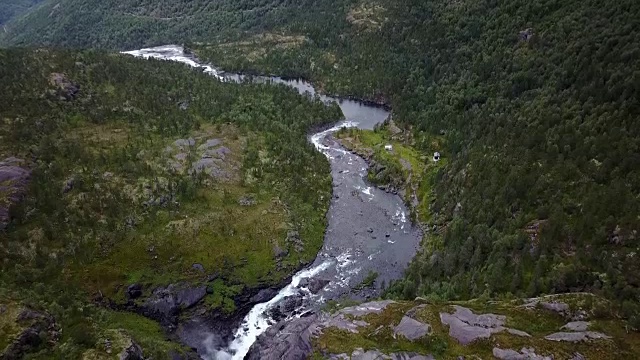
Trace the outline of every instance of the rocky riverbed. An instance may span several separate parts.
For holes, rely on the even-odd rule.
[[[318,96],[325,102],[335,101],[340,105],[346,120],[329,129],[310,135],[310,141],[329,159],[334,184],[333,197],[328,214],[328,226],[326,230],[324,245],[313,264],[294,276],[292,282],[266,301],[256,305],[250,310],[237,330],[231,343],[225,344],[227,336],[220,337],[209,321],[200,321],[206,314],[182,325],[181,332],[183,341],[196,348],[203,357],[241,359],[258,336],[279,320],[299,317],[316,310],[327,300],[345,297],[364,299],[379,295],[383,285],[401,277],[405,268],[417,250],[421,236],[420,231],[411,224],[406,207],[399,196],[385,192],[366,182],[367,164],[361,157],[346,150],[331,137],[332,133],[343,127],[356,127],[364,129],[371,129],[390,115],[384,108],[348,99],[339,99],[317,94],[311,84],[298,80],[289,80],[276,77],[256,77],[255,81],[282,83],[297,89],[303,95]],[[199,68],[222,81],[237,81],[242,75],[225,73],[212,66],[200,63],[177,46],[165,46],[126,52],[134,56],[159,58],[183,62],[191,66]]]

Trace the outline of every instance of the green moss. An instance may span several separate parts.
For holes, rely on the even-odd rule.
[[[492,358],[493,347],[518,350],[524,347],[533,347],[539,355],[552,355],[558,359],[571,358],[575,352],[579,352],[589,359],[607,359],[634,358],[639,354],[640,336],[636,333],[625,332],[624,323],[614,318],[593,321],[592,330],[601,331],[613,337],[612,341],[602,340],[579,343],[569,343],[548,341],[543,337],[559,330],[568,321],[559,315],[542,309],[527,309],[520,307],[520,303],[515,301],[477,301],[453,302],[438,304],[423,304],[414,315],[417,320],[432,325],[432,334],[424,338],[411,342],[400,336],[394,337],[392,327],[397,325],[406,311],[418,305],[418,302],[402,302],[391,305],[380,314],[370,314],[358,319],[366,321],[369,325],[358,328],[358,334],[334,328],[325,329],[315,342],[314,347],[316,354],[337,353],[351,354],[356,348],[375,349],[387,354],[404,351],[435,355],[437,359],[456,359],[460,356],[476,356],[482,358]],[[525,331],[533,336],[521,337],[504,332],[492,335],[489,339],[479,340],[466,346],[460,344],[448,335],[448,326],[443,325],[440,320],[440,312],[453,312],[453,304],[469,307],[477,314],[492,313],[506,316],[507,320],[506,326]]]
[[[18,324],[16,320],[22,309],[16,302],[0,302],[0,306],[3,310],[0,316],[0,354],[15,338],[23,329],[25,325]]]
[[[141,346],[144,350],[145,356],[160,359],[166,359],[170,351],[182,352],[185,350],[181,346],[174,342],[170,342],[164,331],[158,323],[142,316],[133,313],[110,311],[105,314],[104,319],[100,326],[103,330],[101,337],[102,342],[95,348],[99,351],[103,351],[104,340],[108,339],[114,344],[113,348],[122,347],[126,347],[127,338],[119,332],[123,332]]]
[[[413,209],[412,215],[414,219],[422,223],[428,223],[432,221],[432,215],[429,207],[434,197],[433,190],[435,183],[435,178],[438,171],[447,165],[447,157],[442,157],[438,163],[430,160],[433,152],[442,150],[443,137],[436,137],[431,141],[427,151],[423,152],[419,151],[410,141],[403,139],[404,133],[394,136],[390,132],[388,123],[375,131],[349,128],[337,132],[336,136],[345,147],[356,152],[366,158],[370,158],[386,167],[382,181],[370,170],[368,177],[373,183],[390,183],[395,186],[406,190],[405,202]],[[412,202],[412,193],[418,200],[417,205]],[[384,145],[391,145],[393,150],[386,150]]]

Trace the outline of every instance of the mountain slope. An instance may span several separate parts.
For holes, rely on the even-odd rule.
[[[306,41],[294,46],[275,46],[272,39],[259,37],[195,46],[197,54],[222,66],[238,70],[299,75],[312,79],[327,91],[387,102],[393,106],[395,123],[406,130],[399,138],[427,159],[440,150],[446,163],[432,178],[433,183],[421,187],[420,208],[429,210],[423,225],[428,232],[423,250],[407,273],[407,279],[392,286],[391,294],[411,298],[417,295],[448,299],[512,293],[531,296],[547,292],[594,291],[624,303],[625,313],[640,328],[640,287],[636,257],[639,249],[640,211],[640,128],[637,120],[640,116],[640,7],[637,2],[574,1],[506,2],[470,0],[454,2],[436,1],[361,1],[353,4],[345,18],[336,18],[322,30],[302,28],[288,35],[305,36]]]
[[[18,17],[21,15],[26,13],[43,1],[44,0],[2,0],[0,3],[0,26],[4,26],[8,22],[13,19]],[[8,30],[3,28],[3,33]]]
[[[261,289],[281,283],[303,264],[312,261],[322,245],[331,186],[328,162],[305,138],[309,127],[333,122],[341,118],[340,108],[298,95],[294,90],[277,86],[221,83],[182,64],[93,51],[74,52],[68,51],[12,49],[0,51],[0,222],[0,357],[22,358],[27,352],[41,358],[110,358],[131,347],[157,359],[170,358],[170,351],[185,352],[160,326],[174,330],[178,323],[198,314],[216,315],[220,324],[254,300],[249,300]]]
[[[326,23],[342,2],[317,1],[307,0],[300,2],[292,2],[284,0],[246,0],[236,1],[226,0],[213,2],[201,0],[192,1],[176,0],[149,1],[143,0],[126,1],[116,0],[65,0],[59,1],[47,0],[44,5],[28,13],[25,17],[8,23],[5,32],[0,37],[0,44],[22,46],[26,45],[105,48],[116,49],[129,49],[171,43],[182,43],[186,41],[207,41],[227,34],[231,31],[259,30],[294,22]]]

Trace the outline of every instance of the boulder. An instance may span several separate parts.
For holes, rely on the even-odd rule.
[[[435,358],[431,355],[423,355],[415,353],[403,352],[401,353],[391,353],[390,356],[391,360],[435,360]]]
[[[305,300],[302,294],[298,293],[298,294],[285,297],[272,308],[268,311],[269,315],[274,321],[278,322],[286,319],[293,315],[304,303]]]
[[[245,358],[247,360],[269,360],[292,359],[306,359],[312,352],[311,336],[316,330],[318,326],[318,315],[314,314],[312,315],[291,320],[292,321],[281,322],[269,328],[265,333],[258,337],[256,341],[250,348]]]
[[[60,336],[60,329],[52,316],[46,313],[36,311],[29,309],[25,309],[17,316],[16,321],[20,326],[25,328],[17,336],[13,338],[3,351],[0,350],[0,358],[4,360],[22,359],[27,354],[36,351],[42,346],[45,339],[48,340],[49,344],[57,342]]]
[[[273,247],[273,253],[275,258],[280,259],[288,255],[288,250],[281,248],[278,244],[274,244]]]
[[[62,190],[62,193],[65,194],[69,192],[74,188],[76,180],[75,181],[75,177],[70,177],[64,182]]]
[[[561,330],[565,330],[581,332],[587,330],[590,324],[590,322],[582,321],[574,321],[568,323],[561,327]]]
[[[202,286],[195,288],[188,288],[181,290],[177,293],[177,304],[183,308],[190,308],[196,304],[205,297],[207,293],[206,291],[206,287]]]
[[[182,309],[186,309],[192,307],[204,298],[207,293],[207,288],[204,286],[193,288],[183,284],[171,284],[165,288],[160,287],[153,291],[153,294],[147,299],[142,307],[146,315],[164,324],[173,324],[176,320],[179,313]]]
[[[402,319],[398,325],[394,327],[394,336],[401,335],[409,340],[413,341],[423,337],[431,333],[432,329],[429,324],[425,324],[412,318],[404,315]]]
[[[211,148],[215,147],[221,144],[222,143],[221,140],[217,139],[213,138],[215,139],[209,139],[203,144],[198,147],[199,150],[207,150]]]
[[[143,287],[141,284],[132,284],[127,287],[126,294],[127,298],[131,299],[135,299],[141,296]]]
[[[305,288],[307,288],[312,294],[316,294],[321,290],[328,284],[330,283],[330,280],[325,279],[311,278],[305,278],[300,281],[298,287]]]
[[[545,356],[539,355],[535,353],[535,349],[523,347],[520,352],[510,349],[502,349],[494,347],[492,352],[494,357],[501,360],[554,360],[553,356]]]
[[[349,315],[356,317],[359,317],[373,313],[378,314],[384,311],[390,304],[394,304],[396,301],[388,300],[383,300],[381,301],[375,301],[362,304],[355,306],[345,308],[339,311],[339,313]]]
[[[143,352],[141,347],[136,343],[133,341],[131,341],[130,345],[123,350],[119,355],[119,359],[122,360],[144,360]]]
[[[441,323],[449,326],[449,335],[454,338],[463,345],[467,345],[478,339],[488,339],[492,334],[507,331],[514,335],[530,337],[530,335],[525,332],[518,330],[504,327],[506,319],[505,315],[486,314],[476,315],[470,309],[460,306],[454,305],[455,311],[453,314],[445,313],[440,313]]]
[[[278,292],[278,290],[270,288],[260,290],[255,296],[251,297],[250,302],[253,303],[263,303],[268,301],[272,299]]]
[[[174,142],[174,146],[178,147],[182,149],[196,145],[195,144],[195,139],[191,138],[187,139],[179,139],[175,141]]]
[[[74,100],[77,96],[80,90],[80,86],[68,79],[66,75],[61,73],[52,73],[49,78],[50,84],[56,88],[58,96],[63,100]]]
[[[238,204],[242,206],[252,206],[257,204],[257,202],[254,195],[250,194],[249,194],[241,196],[238,200]]]
[[[205,269],[203,265],[198,263],[194,263],[193,265],[192,263],[192,269],[193,269],[199,272],[204,273],[205,271]]]
[[[555,333],[545,336],[546,340],[562,342],[579,342],[591,340],[606,339],[611,339],[611,337],[602,333],[598,332],[588,331],[582,332],[559,332]]]

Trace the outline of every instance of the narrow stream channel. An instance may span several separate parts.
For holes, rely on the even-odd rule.
[[[417,251],[421,232],[408,221],[408,211],[399,196],[388,193],[366,182],[367,164],[362,158],[345,150],[330,136],[341,127],[357,127],[363,129],[371,129],[390,115],[386,110],[357,101],[337,99],[329,96],[321,95],[321,99],[326,102],[333,101],[339,104],[346,119],[332,128],[312,135],[309,140],[330,160],[333,182],[333,196],[328,213],[328,227],[325,234],[324,245],[312,265],[294,275],[291,282],[269,301],[255,305],[245,317],[232,342],[224,345],[204,343],[197,347],[203,359],[243,359],[258,336],[266,331],[273,322],[272,309],[288,298],[295,297],[302,300],[297,302],[296,309],[288,316],[297,316],[317,308],[326,301],[347,296],[354,298],[379,295],[379,286],[401,277],[404,270]],[[222,81],[239,81],[244,76],[224,72],[210,65],[200,63],[194,57],[185,54],[181,46],[170,45],[124,52],[134,56],[147,58],[151,57],[182,62],[205,72]],[[301,94],[315,95],[315,90],[311,84],[300,80],[287,80],[277,77],[256,77],[254,81],[282,83],[297,89]],[[352,289],[362,282],[370,272],[378,272],[375,288],[364,294],[353,294]],[[326,285],[314,295],[304,285],[309,278],[321,279]]]

